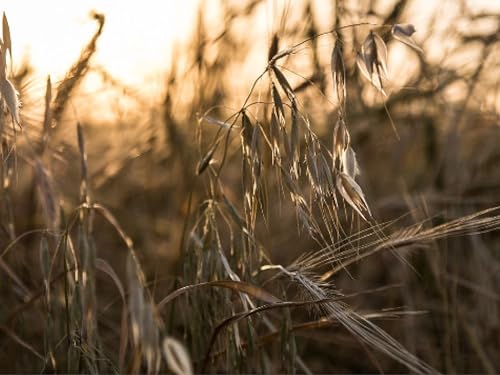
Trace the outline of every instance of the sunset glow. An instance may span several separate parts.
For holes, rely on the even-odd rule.
[[[140,3],[128,1],[112,0],[67,1],[61,0],[35,1],[23,0],[8,0],[2,2],[2,9],[7,15],[12,33],[14,64],[19,64],[23,58],[29,59],[34,65],[38,77],[52,76],[55,81],[60,80],[68,68],[77,59],[82,48],[88,41],[95,30],[95,24],[89,15],[93,11],[104,14],[106,18],[104,30],[93,63],[104,67],[125,83],[135,85],[141,82],[152,72],[160,70],[170,63],[173,43],[184,41],[188,38],[196,12],[197,0],[171,1],[148,1]]]

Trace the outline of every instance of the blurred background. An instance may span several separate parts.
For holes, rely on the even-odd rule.
[[[397,220],[398,226],[422,223],[435,225],[500,204],[500,3],[496,1],[330,0],[162,1],[42,1],[9,0],[1,3],[9,22],[12,44],[11,80],[20,93],[23,130],[29,137],[17,139],[15,176],[2,189],[0,292],[4,303],[0,310],[0,371],[5,372],[39,371],[31,350],[43,353],[43,314],[38,302],[27,303],[39,290],[43,278],[36,253],[40,245],[39,229],[63,227],[81,201],[81,175],[76,123],[83,129],[88,160],[88,189],[91,200],[105,206],[133,241],[147,280],[157,285],[153,294],[159,301],[183,277],[182,250],[185,227],[194,223],[191,215],[212,189],[204,175],[196,176],[197,166],[224,120],[240,109],[258,76],[267,68],[269,46],[276,37],[281,51],[319,34],[279,62],[321,142],[330,147],[339,104],[332,87],[330,60],[334,42],[332,28],[360,24],[341,30],[347,78],[346,122],[362,173],[358,179],[375,219],[381,223]],[[351,266],[348,272],[338,274],[334,285],[346,294],[376,290],[350,301],[357,311],[419,311],[426,312],[379,323],[413,353],[444,373],[499,373],[500,334],[500,235],[493,233],[436,241],[423,247],[407,247],[397,255],[388,251]],[[334,327],[299,331],[298,351],[313,372],[405,372],[401,365],[360,345],[347,331]],[[387,99],[366,81],[356,67],[356,54],[372,26],[412,23],[418,31],[412,36],[424,52],[420,53],[384,35],[388,51]],[[298,229],[294,207],[271,203],[268,221],[258,228],[259,239],[273,262],[287,265],[303,252],[318,249],[318,244]],[[105,355],[113,359],[119,325],[119,306],[107,307],[118,295],[106,275],[97,276],[100,322]],[[126,258],[120,237],[106,222],[97,221],[93,232],[99,255],[113,266],[119,278],[124,279]],[[230,138],[226,163],[219,179],[228,197],[241,209],[242,201],[239,137]],[[270,102],[269,82],[258,81],[251,99],[258,103]],[[51,81],[53,126],[45,126],[47,76]],[[256,105],[253,114],[264,117],[269,111]],[[212,165],[219,166],[223,156],[217,152]]]

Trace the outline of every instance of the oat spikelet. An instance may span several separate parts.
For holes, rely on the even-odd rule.
[[[349,146],[342,156],[342,169],[344,173],[345,173],[354,179],[356,176],[360,174],[360,170],[359,165],[357,161],[356,155],[353,149]]]
[[[339,38],[337,38],[334,48],[332,52],[331,61],[331,67],[333,83],[333,89],[336,94],[338,99],[341,104],[345,103],[346,95],[346,71],[342,55],[342,49],[341,42]]]
[[[361,53],[358,53],[356,60],[358,67],[363,75],[385,96],[387,96],[383,87],[383,79],[387,79],[387,49],[384,42],[380,36],[371,30],[364,41],[361,49]]]
[[[11,42],[10,31],[7,19],[4,12],[2,21],[3,33],[3,41],[0,41],[0,94],[6,105],[14,123],[20,126],[20,115],[19,110],[20,106],[19,95],[13,84],[7,79],[7,71],[6,56],[8,51],[12,61],[11,48],[12,50]]]
[[[391,32],[392,36],[397,40],[407,45],[415,50],[420,53],[423,53],[423,50],[416,43],[411,37],[416,31],[414,25],[410,24],[396,24],[392,27]]]
[[[163,342],[163,353],[169,369],[176,375],[191,375],[194,373],[189,354],[184,346],[177,340],[172,337],[166,337]]]
[[[352,177],[345,173],[342,172],[337,175],[337,188],[344,200],[366,221],[368,220],[365,216],[366,212],[371,217],[371,212],[364,196],[364,194],[361,188]]]
[[[20,106],[19,95],[17,91],[11,82],[4,77],[0,78],[0,92],[3,99],[10,113],[15,124],[20,125],[20,112],[19,110]]]
[[[334,128],[333,133],[333,154],[334,160],[341,157],[349,145],[350,143],[350,136],[346,126],[345,121],[342,114],[337,121]]]

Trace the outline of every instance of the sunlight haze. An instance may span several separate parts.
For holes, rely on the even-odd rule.
[[[22,0],[8,0],[2,2],[1,10],[5,12],[9,21],[12,38],[14,65],[18,66],[25,57],[34,63],[37,77],[52,76],[54,81],[61,80],[66,71],[78,57],[82,48],[92,36],[96,28],[95,23],[89,15],[93,11],[104,14],[106,18],[103,34],[98,43],[98,50],[93,60],[93,64],[103,66],[126,84],[138,84],[148,77],[150,73],[169,65],[174,42],[187,39],[196,13],[197,0],[171,1],[151,1],[137,2],[113,0],[66,1],[62,0],[34,1]]]

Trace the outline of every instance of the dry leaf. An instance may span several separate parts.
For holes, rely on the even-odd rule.
[[[300,153],[300,140],[298,124],[297,107],[295,101],[292,104],[291,118],[292,118],[291,124],[290,145],[291,149],[292,165],[292,173],[295,178],[298,178],[299,171]]]

